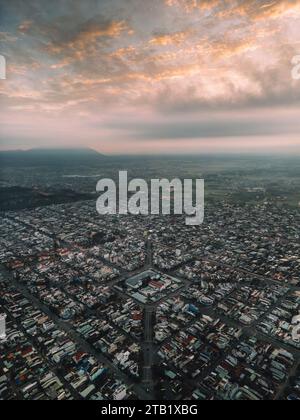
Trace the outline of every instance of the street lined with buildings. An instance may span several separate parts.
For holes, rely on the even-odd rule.
[[[251,217],[241,223],[239,209],[232,207],[227,228],[219,222],[219,208],[208,214],[207,224],[200,227],[185,227],[180,216],[167,223],[167,218],[151,217],[123,218],[119,217],[95,218],[93,203],[85,202],[68,205],[52,206],[24,212],[21,218],[18,213],[3,214],[1,220],[3,231],[0,261],[2,265],[1,278],[0,312],[6,315],[6,340],[1,342],[0,379],[0,398],[51,399],[295,399],[298,394],[300,340],[295,339],[295,321],[300,313],[299,242],[291,221],[286,241],[281,241],[285,227],[272,224],[268,219],[260,237],[261,247],[251,251]],[[253,223],[257,229],[256,218],[266,213],[253,209]],[[258,261],[246,259],[246,252],[256,257]],[[265,262],[263,271],[259,264],[259,254]],[[300,218],[295,214],[295,226]]]

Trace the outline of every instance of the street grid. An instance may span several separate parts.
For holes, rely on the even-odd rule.
[[[195,252],[191,258],[170,270],[160,270],[153,264],[153,254],[155,245],[148,238],[145,243],[146,257],[144,266],[132,272],[128,271],[99,255],[95,257],[104,264],[115,270],[119,273],[116,278],[108,282],[107,286],[111,288],[140,273],[152,269],[177,278],[181,280],[182,284],[178,290],[166,294],[159,301],[148,304],[137,303],[144,312],[144,330],[143,337],[140,343],[143,356],[143,360],[141,368],[141,379],[139,383],[134,381],[104,355],[97,351],[84,339],[77,333],[72,324],[61,319],[35,296],[9,272],[3,264],[1,268],[1,275],[37,308],[46,314],[82,348],[96,358],[99,362],[103,363],[132,390],[139,399],[152,400],[156,399],[155,388],[157,379],[155,378],[153,368],[159,363],[158,356],[159,349],[170,341],[172,337],[166,338],[163,342],[158,344],[154,338],[154,327],[156,312],[159,305],[166,300],[177,296],[182,292],[189,289],[193,282],[178,273],[179,269],[185,266],[188,262],[199,261],[217,264],[222,267],[231,269],[238,273],[250,275],[264,284],[277,285],[282,285],[279,281],[254,273],[249,270],[220,262],[212,256],[202,255]],[[261,332],[257,328],[260,321],[273,311],[291,291],[300,292],[300,288],[292,285],[287,285],[288,291],[263,313],[261,317],[250,326],[246,326],[226,316],[216,309],[202,306],[200,310],[201,315],[205,315],[219,319],[227,326],[241,329],[243,336],[248,337],[255,337],[264,342],[286,350],[294,356],[295,361],[285,382],[278,387],[275,399],[282,399],[289,384],[289,378],[294,376],[300,364],[300,350]],[[201,382],[210,371],[211,373],[221,360],[225,359],[226,355],[231,351],[231,346],[221,356],[201,372],[201,376],[197,378],[197,382]],[[61,241],[61,246],[70,250],[79,252],[83,249],[76,245]],[[59,377],[76,400],[82,398],[66,382],[63,377]],[[125,292],[115,291],[120,299],[133,297]],[[95,317],[99,316],[97,310],[91,309],[86,309],[87,314]],[[235,285],[231,294],[242,287],[244,283],[240,282]],[[22,326],[17,322],[18,326],[27,338],[32,341]],[[121,328],[115,325],[118,330],[132,339],[132,337]],[[192,320],[185,327],[186,331],[196,320]],[[10,313],[3,305],[9,319],[13,319]],[[194,380],[189,380],[191,387],[195,386]],[[33,228],[29,224],[24,222],[24,227]],[[55,240],[55,234],[49,236],[50,240]],[[61,286],[64,293],[68,295],[67,291]],[[10,220],[14,220],[13,216],[9,215]],[[35,256],[31,256],[31,261],[34,261]],[[39,232],[45,236],[44,231]],[[72,295],[72,299],[77,299]]]

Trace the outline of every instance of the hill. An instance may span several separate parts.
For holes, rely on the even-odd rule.
[[[107,157],[89,148],[76,148],[72,149],[33,149],[25,151],[6,151],[0,152],[0,167],[9,166],[49,166],[65,165],[67,166],[96,164],[108,158]]]

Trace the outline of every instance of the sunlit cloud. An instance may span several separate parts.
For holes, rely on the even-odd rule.
[[[12,138],[20,145],[26,130],[26,146],[32,137],[32,145],[37,145],[41,138],[41,120],[48,129],[47,141],[60,142],[90,142],[94,147],[121,153],[132,147],[146,151],[145,142],[155,141],[170,142],[173,136],[175,150],[182,150],[177,133],[181,133],[183,143],[196,145],[197,137],[201,146],[215,150],[216,138],[223,139],[224,148],[229,147],[229,138],[235,137],[230,147],[246,138],[258,147],[256,138],[282,138],[282,148],[300,133],[297,114],[300,110],[300,84],[291,78],[291,58],[300,53],[300,1],[216,0],[155,0],[146,4],[136,0],[128,0],[126,8],[121,0],[55,2],[55,7],[38,0],[24,2],[16,0],[3,6],[3,23],[0,34],[1,45],[8,64],[7,80],[0,82],[0,102],[6,121],[0,130],[2,148],[8,147]],[[255,110],[251,123],[257,129],[250,135],[237,116],[241,110],[247,115]],[[208,127],[211,121],[217,121],[218,130],[210,135],[204,130],[208,141],[197,131],[196,122],[201,120],[206,113],[201,127]],[[125,117],[127,121],[138,121],[148,131],[127,129],[115,122]],[[163,136],[158,128],[176,126],[179,119],[181,127],[167,132],[172,136]],[[229,127],[219,122],[218,113],[226,111]],[[271,113],[276,113],[275,129],[270,132]],[[56,132],[64,133],[68,138],[58,139]],[[283,109],[291,110],[291,117]],[[115,121],[114,127],[106,121]],[[187,134],[193,131],[192,138]]]
[[[166,5],[172,7],[179,7],[188,13],[192,13],[196,11],[214,10],[217,9],[217,15],[224,17],[232,16],[239,17],[244,17],[252,19],[277,18],[292,10],[299,11],[300,4],[299,0],[165,0]]]
[[[188,31],[184,31],[186,32],[181,31],[183,32],[178,32],[171,34],[158,34],[149,41],[150,44],[155,45],[163,46],[172,45],[178,45],[185,41],[189,35],[191,33]]]

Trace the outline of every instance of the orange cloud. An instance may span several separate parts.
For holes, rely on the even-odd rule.
[[[139,98],[150,104],[152,97],[160,96],[158,103],[178,90],[178,100],[173,102],[202,104],[215,102],[222,105],[227,101],[244,103],[248,97],[267,97],[269,92],[277,101],[277,95],[267,77],[267,72],[274,67],[274,75],[279,74],[277,85],[289,94],[289,87],[284,82],[289,77],[279,72],[282,68],[286,75],[290,75],[290,68],[284,68],[285,56],[281,48],[281,44],[288,44],[292,25],[294,33],[298,33],[297,18],[283,19],[280,25],[276,21],[260,20],[254,22],[252,18],[266,14],[274,16],[284,10],[291,10],[291,2],[284,1],[270,2],[259,2],[261,7],[254,7],[258,2],[253,0],[243,1],[194,1],[166,0],[169,5],[185,5],[186,9],[195,11],[185,16],[178,8],[179,17],[175,19],[172,11],[169,24],[164,27],[165,32],[156,33],[158,25],[142,30],[142,37],[131,37],[132,31],[123,19],[111,22],[99,17],[92,20],[84,20],[80,25],[70,26],[70,30],[64,30],[61,22],[51,25],[44,22],[28,29],[30,35],[41,41],[36,50],[36,57],[43,65],[40,73],[36,72],[32,78],[33,67],[26,54],[16,61],[16,66],[11,69],[12,83],[28,86],[28,92],[19,91],[17,99],[28,98],[29,105],[47,106],[47,113],[63,102],[68,106],[74,107],[74,100],[88,108],[87,101],[108,105],[112,100],[134,106]],[[50,65],[40,53],[45,53],[45,44],[47,40],[51,61]],[[199,14],[200,6],[203,10],[215,7],[214,15],[207,13]],[[40,97],[29,92],[33,88],[38,88],[41,83]],[[13,90],[2,94],[10,98],[14,97]],[[68,66],[69,79],[64,78],[66,72],[60,70]],[[235,15],[253,17],[250,19],[235,19]],[[26,31],[26,21],[19,27]],[[8,34],[0,33],[0,39]],[[223,10],[224,19],[219,18]],[[272,36],[278,30],[278,36]],[[300,2],[293,2],[293,7]],[[44,37],[48,30],[48,38]]]
[[[235,10],[245,15],[255,19],[275,18],[279,17],[289,11],[293,9],[299,9],[300,4],[300,0],[288,0],[266,1],[262,3],[264,4],[258,5],[256,0],[251,0],[243,3]]]
[[[270,0],[261,1],[255,0],[238,0],[232,3],[233,2],[224,1],[219,13],[218,12],[218,16],[224,18],[241,16],[253,20],[270,19],[274,19],[278,18],[291,10],[295,10],[299,9],[300,4],[300,0],[278,0],[274,1]]]
[[[97,51],[97,44],[102,39],[110,38],[114,39],[119,37],[124,31],[129,35],[133,35],[133,32],[124,21],[113,21],[108,23],[102,24],[93,23],[88,25],[80,31],[70,40],[58,43],[53,43],[47,46],[47,52],[54,55],[66,54],[66,56],[70,56],[77,60],[83,60],[89,53]]]
[[[162,46],[173,45],[178,45],[185,41],[189,35],[191,31],[181,31],[183,32],[178,32],[170,34],[161,34],[157,35],[149,41],[149,44]]]
[[[67,43],[67,47],[75,49],[82,49],[91,44],[94,44],[98,39],[102,37],[115,38],[120,37],[121,33],[127,31],[129,34],[129,29],[127,25],[124,21],[116,22],[118,21],[114,21],[109,23],[106,27],[100,25],[95,24],[84,30],[75,37],[75,39]]]
[[[219,0],[165,0],[166,5],[169,6],[178,6],[184,8],[187,12],[191,12],[196,9],[203,10],[209,10],[214,8],[220,3]]]
[[[132,46],[127,46],[129,47],[120,48],[114,51],[110,56],[114,58],[126,58],[133,55],[137,52],[136,48],[135,48]]]
[[[300,6],[300,0],[266,0],[262,1],[258,0],[165,0],[165,4],[168,6],[175,6],[183,8],[186,12],[190,13],[196,10],[212,10],[216,8],[218,9],[217,16],[224,18],[228,17],[241,16],[253,19],[278,18],[292,9],[299,10]]]

